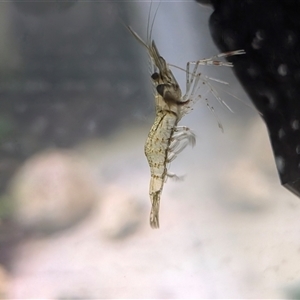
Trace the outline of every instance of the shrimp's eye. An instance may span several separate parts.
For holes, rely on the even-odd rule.
[[[157,81],[159,78],[159,74],[156,72],[152,74],[151,77],[154,81]]]
[[[157,86],[156,89],[159,95],[161,95],[163,97],[164,90],[165,88],[165,84],[161,84]]]

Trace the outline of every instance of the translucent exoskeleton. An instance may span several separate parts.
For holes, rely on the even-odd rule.
[[[152,29],[155,17],[155,15],[150,29],[149,24],[150,12],[148,18],[147,39],[146,43],[131,27],[127,27],[132,34],[147,50],[151,60],[153,72],[151,76],[155,89],[155,106],[156,116],[147,138],[144,149],[150,168],[151,176],[149,192],[152,206],[150,216],[150,224],[152,228],[159,228],[159,215],[160,199],[164,184],[168,177],[176,179],[181,178],[168,171],[169,163],[174,160],[179,153],[188,145],[194,146],[196,142],[195,134],[187,127],[177,125],[183,116],[189,112],[195,102],[199,99],[200,95],[199,89],[205,83],[209,90],[217,100],[228,108],[226,104],[219,96],[217,92],[206,77],[198,71],[200,65],[208,65],[232,67],[232,63],[218,60],[218,58],[244,54],[244,50],[240,50],[223,53],[217,55],[209,58],[187,63],[186,71],[186,91],[183,96],[180,87],[170,69],[170,66],[160,54],[155,43],[151,38]],[[213,111],[213,107],[209,108]],[[194,66],[191,71],[191,66]]]

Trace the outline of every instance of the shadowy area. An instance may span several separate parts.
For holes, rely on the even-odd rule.
[[[229,58],[234,62],[234,70],[239,79],[266,123],[269,133],[278,171],[282,184],[300,197],[300,85],[300,41],[299,37],[300,27],[299,15],[300,11],[300,1],[276,1],[272,0],[262,1],[258,0],[248,1],[244,0],[240,1],[220,0],[202,1],[197,1],[206,5],[209,1],[215,9],[210,19],[211,34],[218,47],[223,51],[229,51],[243,48],[247,54],[242,56]]]
[[[2,42],[7,45],[5,51],[11,51],[10,60],[15,62],[0,67],[0,191],[4,190],[7,182],[20,162],[38,151],[48,148],[67,148],[89,138],[108,135],[118,126],[128,120],[136,101],[145,96],[138,87],[142,85],[140,77],[134,72],[135,57],[129,43],[130,35],[123,35],[119,29],[124,29],[120,21],[119,11],[125,21],[127,7],[121,3],[56,3],[39,3],[17,2],[15,3],[2,3],[1,7],[7,14],[6,30],[2,29]]]
[[[132,120],[135,102],[146,98],[142,79],[134,70],[138,62],[133,51],[134,43],[127,43],[131,36],[123,34],[125,30],[120,20],[126,22],[128,5],[114,2],[45,2],[41,3],[24,1],[19,2],[0,3],[0,36],[2,42],[0,48],[0,194],[5,193],[7,186],[15,172],[25,160],[40,151],[50,148],[70,148],[87,139],[107,136],[122,124]],[[0,262],[9,267],[12,250],[24,235],[23,230],[11,221],[12,209],[7,209],[10,200],[2,196],[0,200],[0,217],[2,222],[0,228]]]

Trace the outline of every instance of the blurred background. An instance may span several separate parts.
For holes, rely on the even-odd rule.
[[[149,63],[146,51],[131,35],[124,25],[130,25],[146,40],[148,15],[151,11],[150,25],[158,6],[157,2],[98,2],[21,2],[0,3],[0,79],[0,294],[2,298],[189,298],[298,298],[300,262],[299,200],[280,185],[265,125],[229,68],[203,66],[203,74],[226,81],[229,85],[212,82],[215,88],[234,113],[219,104],[204,86],[203,97],[180,123],[191,128],[197,136],[197,145],[182,152],[169,170],[185,177],[183,182],[166,182],[162,196],[159,230],[151,230],[149,223],[150,202],[148,194],[150,173],[144,153],[144,143],[154,118],[154,100],[149,71]],[[210,36],[208,22],[212,9],[192,1],[172,2],[165,1],[160,4],[153,25],[152,35],[162,56],[170,63],[185,68],[187,62],[209,57],[219,53]],[[173,69],[184,92],[185,88],[185,72]],[[207,107],[205,99],[215,111],[214,115]],[[217,125],[222,124],[224,132]]]

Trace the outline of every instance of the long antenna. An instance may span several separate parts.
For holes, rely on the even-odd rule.
[[[152,37],[152,33],[154,24],[158,10],[161,4],[161,0],[158,5],[154,14],[150,30],[150,36],[149,38],[151,39]],[[149,40],[148,41],[150,46],[151,40]],[[151,0],[151,4],[150,9],[151,11],[152,2]],[[149,22],[149,19],[148,20]],[[149,23],[148,24],[149,26]],[[147,34],[148,36],[148,33]]]

